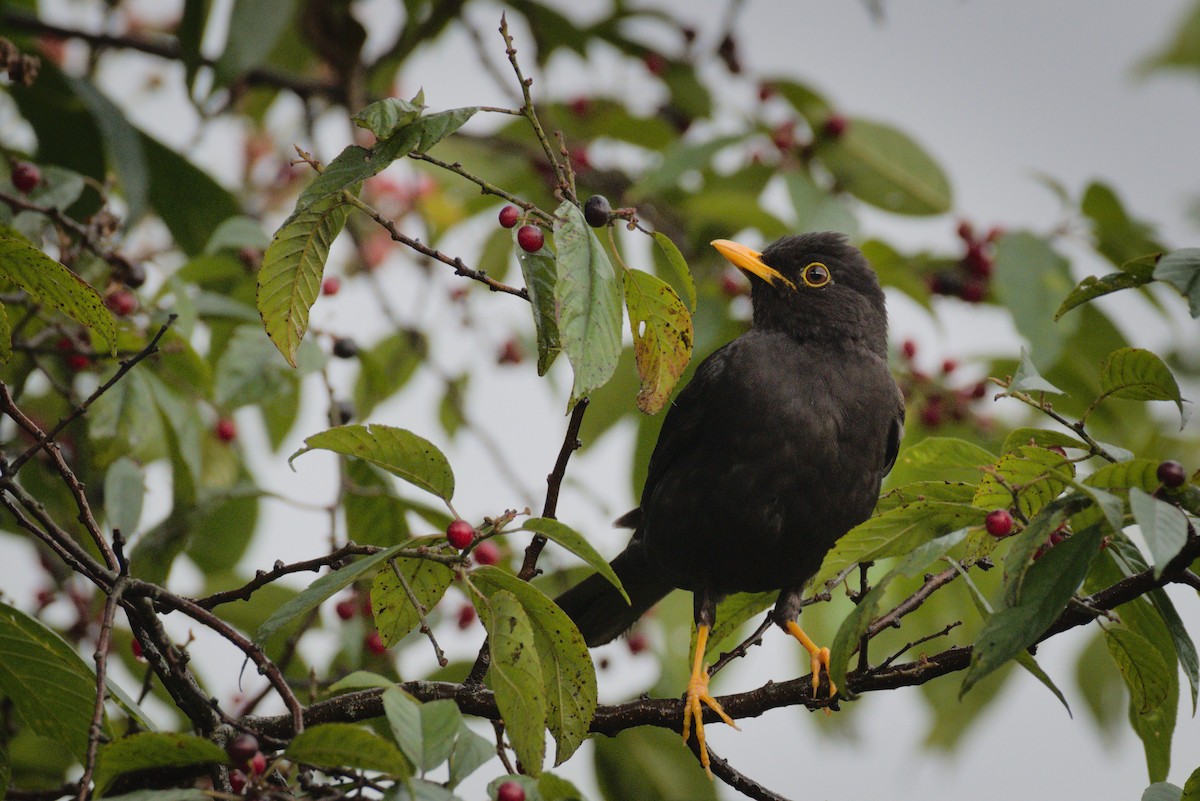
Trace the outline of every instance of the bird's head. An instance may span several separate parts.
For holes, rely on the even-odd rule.
[[[885,298],[877,277],[859,250],[848,243],[842,234],[826,232],[784,236],[760,252],[728,240],[715,240],[713,246],[750,278],[754,327],[785,331],[803,341],[824,341],[845,342],[857,340],[879,353],[885,354],[887,325]]]

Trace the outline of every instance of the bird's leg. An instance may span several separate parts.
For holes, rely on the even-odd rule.
[[[711,708],[729,725],[740,730],[735,721],[726,713],[718,702],[708,693],[709,677],[704,661],[704,656],[708,638],[715,615],[715,603],[697,593],[696,602],[697,638],[694,658],[686,695],[682,737],[687,741],[694,721],[701,763],[710,779],[713,778],[705,737],[703,719],[703,704]]]
[[[703,658],[709,633],[709,626],[701,624],[697,629],[697,644],[692,670],[687,689],[683,728],[683,737],[685,741],[689,738],[693,719],[694,721],[701,762],[710,779],[713,778],[705,738],[702,703],[714,710],[726,723],[740,730],[735,721],[725,712],[720,704],[708,693],[709,677]]]
[[[786,624],[787,631],[798,640],[809,654],[812,673],[812,680],[813,694],[815,699],[820,683],[820,673],[823,666],[827,675],[829,675],[830,651],[828,647],[818,647],[814,642],[803,630],[795,620],[789,620]],[[829,697],[832,698],[838,690],[830,677],[829,684]]]

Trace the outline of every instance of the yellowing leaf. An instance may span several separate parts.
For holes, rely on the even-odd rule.
[[[626,270],[624,274],[625,297],[635,349],[635,357],[642,386],[636,399],[640,410],[648,414],[655,414],[665,406],[675,385],[690,360],[693,336],[691,316],[672,288],[655,276],[636,270]]]

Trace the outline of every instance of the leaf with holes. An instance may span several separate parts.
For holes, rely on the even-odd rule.
[[[621,352],[621,287],[605,252],[585,221],[579,208],[566,200],[555,211],[554,237],[557,248],[557,278],[555,286],[558,325],[561,344],[574,370],[574,380],[571,392],[571,405],[606,383],[613,374]]]
[[[289,456],[289,464],[299,456],[314,450],[325,450],[361,459],[377,466],[400,478],[449,502],[453,496],[455,483],[451,468],[443,453],[429,441],[407,430],[377,424],[369,426],[349,425],[332,428],[306,438],[304,447]]]
[[[648,414],[655,414],[665,406],[678,380],[690,360],[693,334],[691,315],[670,286],[654,276],[638,270],[626,270],[624,274],[625,297],[634,344],[636,364],[642,384],[636,399],[639,409]]]
[[[342,230],[351,207],[339,196],[331,196],[294,215],[277,231],[265,253],[258,276],[256,300],[266,333],[291,365],[296,366],[296,354],[308,326],[309,312],[319,293],[323,270],[333,241]]]

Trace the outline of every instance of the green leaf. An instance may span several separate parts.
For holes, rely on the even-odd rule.
[[[964,539],[968,529],[962,528],[929,541],[916,548],[906,556],[890,571],[877,581],[865,597],[861,599],[840,626],[832,644],[829,671],[831,681],[840,688],[843,694],[847,693],[846,673],[850,658],[857,649],[860,639],[878,613],[888,587],[895,578],[918,576],[934,561],[942,557],[952,548]]]
[[[1174,401],[1182,417],[1184,413],[1183,400],[1177,382],[1167,365],[1155,354],[1147,350],[1135,348],[1123,348],[1112,353],[1102,370],[1100,378],[1102,393],[1116,398],[1147,401],[1160,400]]]
[[[180,154],[146,134],[141,132],[141,146],[150,170],[149,202],[151,206],[169,230],[177,246],[191,257],[200,254],[212,233],[221,222],[240,213],[241,209],[236,199],[209,175]]]
[[[1109,652],[1125,681],[1130,693],[1132,710],[1135,715],[1149,715],[1167,701],[1171,687],[1169,668],[1158,651],[1145,638],[1128,628],[1113,626],[1104,629],[1105,641]]]
[[[229,22],[229,31],[224,50],[214,66],[216,81],[222,85],[229,84],[247,72],[266,63],[271,52],[281,35],[293,20],[296,0],[278,0],[266,4],[258,0],[235,0]]]
[[[1154,279],[1168,283],[1187,298],[1189,305],[1189,312],[1193,318],[1200,317],[1200,248],[1185,248],[1168,253],[1159,260],[1153,275]]]
[[[1071,495],[1052,501],[1039,511],[1026,528],[1010,538],[1004,565],[1004,598],[1007,606],[1016,605],[1023,596],[1024,583],[1031,568],[1035,563],[1035,554],[1047,541],[1049,537],[1073,512],[1077,511],[1082,501],[1079,496]]]
[[[457,130],[479,111],[479,107],[465,107],[457,109],[449,110],[426,116],[420,123],[420,142],[412,149],[422,155],[443,139]]]
[[[1132,513],[1149,547],[1153,561],[1155,578],[1160,577],[1164,569],[1186,544],[1189,524],[1185,515],[1178,507],[1154,497],[1135,487],[1129,490],[1129,502]]]
[[[137,771],[226,762],[227,756],[224,750],[209,740],[187,734],[142,732],[118,739],[103,745],[98,752],[94,778],[96,795],[101,796],[109,789],[116,778],[124,774]]]
[[[298,393],[297,376],[280,358],[276,349],[256,325],[243,325],[236,329],[216,365],[214,378],[213,397],[216,404],[226,410],[272,402]],[[303,373],[310,372],[325,356],[311,343],[306,343],[300,348],[297,364]]]
[[[565,201],[557,208],[554,235],[557,248],[557,278],[555,293],[560,342],[575,372],[571,394],[571,405],[608,381],[614,371],[621,352],[621,287],[605,252],[585,221],[579,208],[569,201]]]
[[[422,90],[411,102],[398,98],[387,98],[370,104],[365,108],[353,115],[352,120],[357,126],[369,130],[379,139],[385,139],[397,130],[408,125],[420,117],[425,108]]]
[[[693,338],[691,315],[670,286],[654,276],[641,271],[630,269],[624,272],[625,298],[634,345],[636,362],[641,384],[637,399],[639,409],[646,414],[656,414],[666,405],[676,384],[690,360]]]
[[[1091,221],[1097,250],[1115,265],[1122,266],[1140,257],[1161,252],[1163,248],[1154,238],[1154,232],[1151,226],[1131,218],[1112,189],[1104,184],[1095,181],[1086,188],[1079,208]]]
[[[1021,446],[1034,445],[1044,448],[1058,447],[1082,450],[1088,450],[1088,446],[1078,438],[1055,431],[1046,429],[1029,427],[1021,427],[1012,430],[1006,437],[1001,448],[1002,453],[1016,452]]]
[[[795,233],[809,232],[836,231],[852,236],[856,233],[858,227],[856,218],[844,204],[834,195],[818,186],[809,175],[799,172],[785,172],[784,179],[796,218]]]
[[[759,593],[735,593],[720,601],[717,608],[716,621],[711,629],[705,651],[706,658],[721,653],[726,640],[739,631],[743,624],[773,605],[779,597],[779,593],[773,590]],[[691,626],[689,653],[694,655],[697,633],[695,625]]]
[[[542,678],[541,691],[545,698],[546,710],[546,723],[557,744],[555,765],[562,764],[572,755],[587,736],[597,703],[597,693],[595,671],[586,645],[576,626],[557,604],[531,585],[495,567],[479,567],[470,574],[475,587],[487,595],[503,590],[515,596],[527,613],[531,626]]]
[[[407,542],[358,560],[349,565],[321,576],[302,592],[280,607],[259,627],[254,637],[255,642],[261,644],[266,642],[273,634],[296,618],[309,612],[338,592],[379,567],[386,560],[393,557]]]
[[[1183,798],[1183,791],[1178,787],[1166,782],[1157,782],[1148,786],[1141,796],[1140,801],[1181,801]]]
[[[655,242],[665,257],[679,285],[683,288],[690,310],[695,312],[697,299],[694,280],[689,267],[682,254],[671,239],[665,234],[660,231],[654,231],[653,236]]]
[[[467,777],[492,758],[495,754],[495,745],[474,732],[463,720],[460,724],[457,736],[449,758],[449,787],[453,789]]]
[[[435,768],[450,757],[463,724],[462,716],[454,702],[450,700],[431,701],[423,704],[397,688],[393,687],[383,692],[382,701],[386,716],[393,734],[403,753],[418,770],[424,772]]]
[[[111,529],[122,531],[127,538],[137,532],[137,525],[140,519],[146,491],[144,478],[141,468],[129,458],[121,457],[108,467],[104,477],[104,494],[106,519]]]
[[[328,768],[377,771],[394,777],[407,778],[413,775],[413,768],[400,750],[389,741],[358,725],[338,722],[313,725],[296,734],[283,755],[291,760],[321,768]]]
[[[894,556],[903,556],[937,537],[959,529],[982,524],[987,511],[966,504],[925,501],[919,501],[878,514],[857,526],[839,540],[826,556],[814,581],[818,586],[853,564]]]
[[[769,78],[763,80],[763,84],[771,87],[793,107],[814,129],[824,122],[833,112],[833,107],[820,93],[808,86],[786,78]]]
[[[11,357],[12,353],[12,329],[6,307],[0,302],[0,364],[7,363]]]
[[[401,558],[394,561],[395,570],[389,567],[378,574],[373,583],[370,595],[376,626],[386,646],[391,647],[402,639],[421,622],[417,611],[395,572],[399,570],[406,580],[413,595],[423,608],[422,614],[427,614],[442,598],[454,577],[454,573],[444,565],[428,559],[412,558]]]
[[[49,738],[82,763],[86,757],[88,731],[91,724],[96,692],[95,677],[91,669],[63,639],[23,612],[0,602],[0,694],[8,699],[33,733]]]
[[[549,518],[531,518],[522,523],[521,529],[538,534],[560,545],[577,556],[603,576],[619,590],[627,603],[631,602],[618,577],[606,559],[597,552],[583,536],[570,527],[557,520]]]
[[[902,486],[919,481],[955,481],[973,484],[978,482],[983,474],[981,468],[994,464],[997,457],[980,446],[962,439],[947,437],[927,437],[902,450],[888,478],[888,486]]]
[[[386,689],[394,686],[394,681],[390,678],[370,671],[356,670],[329,686],[330,693],[337,694],[362,689],[372,689],[377,688]]]
[[[597,737],[594,741],[594,758],[597,782],[602,796],[607,801],[680,801],[718,801],[717,788],[696,765],[696,759],[676,731],[644,726],[625,730],[615,737]]]
[[[1026,573],[1020,596],[1016,602],[998,610],[988,618],[976,642],[969,667],[960,690],[960,697],[980,680],[1000,667],[1036,641],[1060,614],[1082,582],[1093,558],[1099,550],[1101,535],[1099,528],[1092,528],[1075,534],[1047,551]]]
[[[663,153],[661,162],[654,168],[645,173],[630,191],[630,197],[637,199],[660,193],[675,187],[681,177],[686,173],[693,170],[703,170],[710,165],[714,156],[720,151],[742,140],[744,136],[739,134],[719,137],[699,143],[685,142],[679,139]]]
[[[1020,510],[1028,518],[1032,518],[1045,505],[1058,496],[1073,478],[1071,462],[1057,452],[1036,446],[1025,445],[1001,457],[994,467],[994,473],[989,472],[980,481],[973,500],[974,505],[985,510],[1011,507],[1013,503],[1013,494],[1010,488],[1017,488],[1017,499]]]
[[[127,205],[126,218],[130,222],[138,220],[144,213],[149,191],[149,173],[139,131],[132,125],[122,109],[118,106],[88,80],[66,76],[66,80],[79,100],[88,110],[102,136],[109,160],[117,175],[120,187]]]
[[[1089,276],[1082,280],[1061,303],[1053,318],[1057,320],[1070,310],[1099,297],[1126,289],[1135,288],[1149,283],[1153,280],[1154,262],[1144,262],[1129,270],[1109,274],[1101,277]]]
[[[538,350],[537,370],[539,376],[545,374],[562,348],[557,319],[555,286],[557,281],[557,265],[552,255],[544,248],[534,253],[528,253],[517,244],[517,232],[520,228],[514,228],[512,235],[514,248],[522,273],[533,314]]]
[[[584,801],[584,796],[572,783],[556,775],[549,773],[543,773],[538,782],[538,789],[543,801]]]
[[[1136,487],[1146,492],[1152,492],[1157,489],[1160,483],[1156,474],[1159,462],[1155,460],[1138,458],[1105,465],[1099,468],[1083,480],[1084,484],[1097,487],[1122,489]]]
[[[289,457],[289,464],[302,454],[315,450],[326,450],[367,461],[408,482],[449,502],[453,496],[455,484],[451,468],[443,453],[429,441],[409,431],[388,426],[376,424],[371,426],[349,425],[332,428],[306,438],[304,447]]]
[[[106,796],[106,801],[211,801],[211,796],[200,790],[192,788],[173,788],[160,790],[141,790],[114,796]]]
[[[115,320],[98,292],[62,264],[48,256],[11,229],[0,226],[0,277],[6,278],[21,288],[37,303],[56,309],[100,336],[109,348],[112,355],[116,354],[116,331]]]
[[[963,482],[933,481],[920,481],[892,489],[879,497],[875,510],[877,514],[919,501],[933,501],[970,504],[976,491],[976,485]]]
[[[842,137],[822,141],[815,151],[821,162],[833,175],[839,186],[864,202],[898,214],[927,215],[944,213],[951,208],[951,188],[948,180],[936,162],[909,136],[888,125],[861,119],[851,119]]]
[[[1080,323],[1077,315],[1055,323],[1055,314],[1062,299],[1069,294],[1074,284],[1068,261],[1056,252],[1046,240],[1024,230],[1001,236],[996,248],[994,285],[998,298],[1012,313],[1017,330],[1027,340],[1037,365],[1045,369],[1056,363],[1062,354],[1065,341]]]
[[[346,474],[349,485],[346,490],[343,501],[347,538],[358,543],[391,546],[410,538],[411,533],[406,516],[411,507],[404,501],[395,495],[393,480],[366,462],[352,459],[346,466]]]
[[[1200,768],[1196,768],[1191,774],[1185,784],[1181,801],[1200,801]]]
[[[1056,394],[1064,394],[1062,390],[1058,388],[1044,378],[1038,371],[1031,361],[1027,349],[1022,347],[1020,353],[1020,361],[1017,369],[1013,375],[1007,394],[1016,391],[1027,392],[1048,392]]]
[[[538,657],[533,647],[534,637],[529,618],[516,596],[504,590],[497,590],[489,595],[486,600],[472,598],[488,632],[491,662],[487,675],[487,683],[494,693],[510,742],[525,771],[534,777],[540,774],[544,757],[545,743],[544,734],[547,718],[547,700],[543,691],[543,677]]]
[[[401,330],[384,338],[370,348],[360,352],[358,358],[360,369],[354,388],[354,404],[356,412],[360,419],[366,419],[378,404],[400,391],[408,382],[422,364],[428,352],[428,343],[423,333],[416,330]]]
[[[307,328],[310,309],[318,296],[324,267],[333,241],[341,231],[349,212],[349,204],[337,194],[319,201],[290,217],[276,233],[266,251],[258,275],[256,301],[267,334],[292,366],[296,367],[296,353]]]
[[[243,248],[266,249],[271,241],[264,231],[261,222],[255,218],[239,215],[224,220],[212,233],[205,245],[204,251],[206,255],[216,254],[223,250],[237,251]]]

